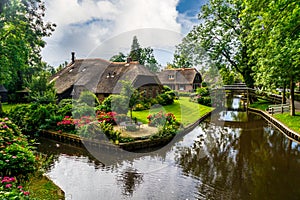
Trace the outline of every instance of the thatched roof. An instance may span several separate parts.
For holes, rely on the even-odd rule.
[[[106,94],[119,93],[121,88],[120,80],[128,80],[132,82],[133,86],[138,87],[147,84],[161,84],[159,80],[155,74],[150,71],[145,67],[136,62],[125,63],[125,62],[120,63],[107,61],[102,59],[79,59],[70,64],[52,77],[50,81],[55,81],[55,87],[58,94],[61,94],[70,88],[74,86],[79,86],[84,87],[89,90],[95,93],[108,93]]]
[[[200,76],[200,83],[201,81],[201,76],[197,69],[193,68],[174,68],[172,69],[167,69],[162,71],[157,74],[159,79],[162,84],[193,84],[195,80],[196,75]]]
[[[0,92],[3,93],[4,93],[8,92],[6,88],[2,85],[0,85]]]

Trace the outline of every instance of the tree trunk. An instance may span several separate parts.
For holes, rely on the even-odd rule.
[[[283,87],[282,100],[282,104],[285,104],[286,102],[286,84],[284,83]]]
[[[293,78],[291,78],[290,83],[290,114],[291,116],[295,116],[295,111],[294,96],[294,92],[295,84],[293,80]]]

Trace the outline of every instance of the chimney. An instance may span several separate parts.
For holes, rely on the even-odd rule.
[[[75,52],[71,52],[72,57],[71,58],[71,62],[74,63],[75,61]]]
[[[132,58],[131,57],[127,57],[127,63],[128,63],[132,62]]]

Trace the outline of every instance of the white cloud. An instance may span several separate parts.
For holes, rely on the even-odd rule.
[[[179,14],[176,8],[179,0],[82,0],[46,0],[46,20],[57,24],[57,28],[51,37],[46,38],[47,45],[42,54],[45,61],[52,65],[56,66],[66,60],[70,61],[70,52],[75,50],[77,58],[94,57],[102,57],[107,59],[120,51],[126,53],[131,44],[133,35],[137,35],[140,44],[144,47],[150,46],[157,49],[161,52],[173,52],[174,46],[180,42],[182,30],[187,28],[182,23],[188,24],[188,21],[184,21],[184,16]]]

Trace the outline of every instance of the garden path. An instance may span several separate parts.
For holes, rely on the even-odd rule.
[[[157,127],[151,127],[146,124],[142,124],[138,130],[136,131],[126,131],[123,127],[119,126],[115,126],[114,128],[115,130],[119,130],[121,133],[121,137],[130,137],[134,138],[141,137],[149,136],[154,134],[157,133],[158,130]]]

